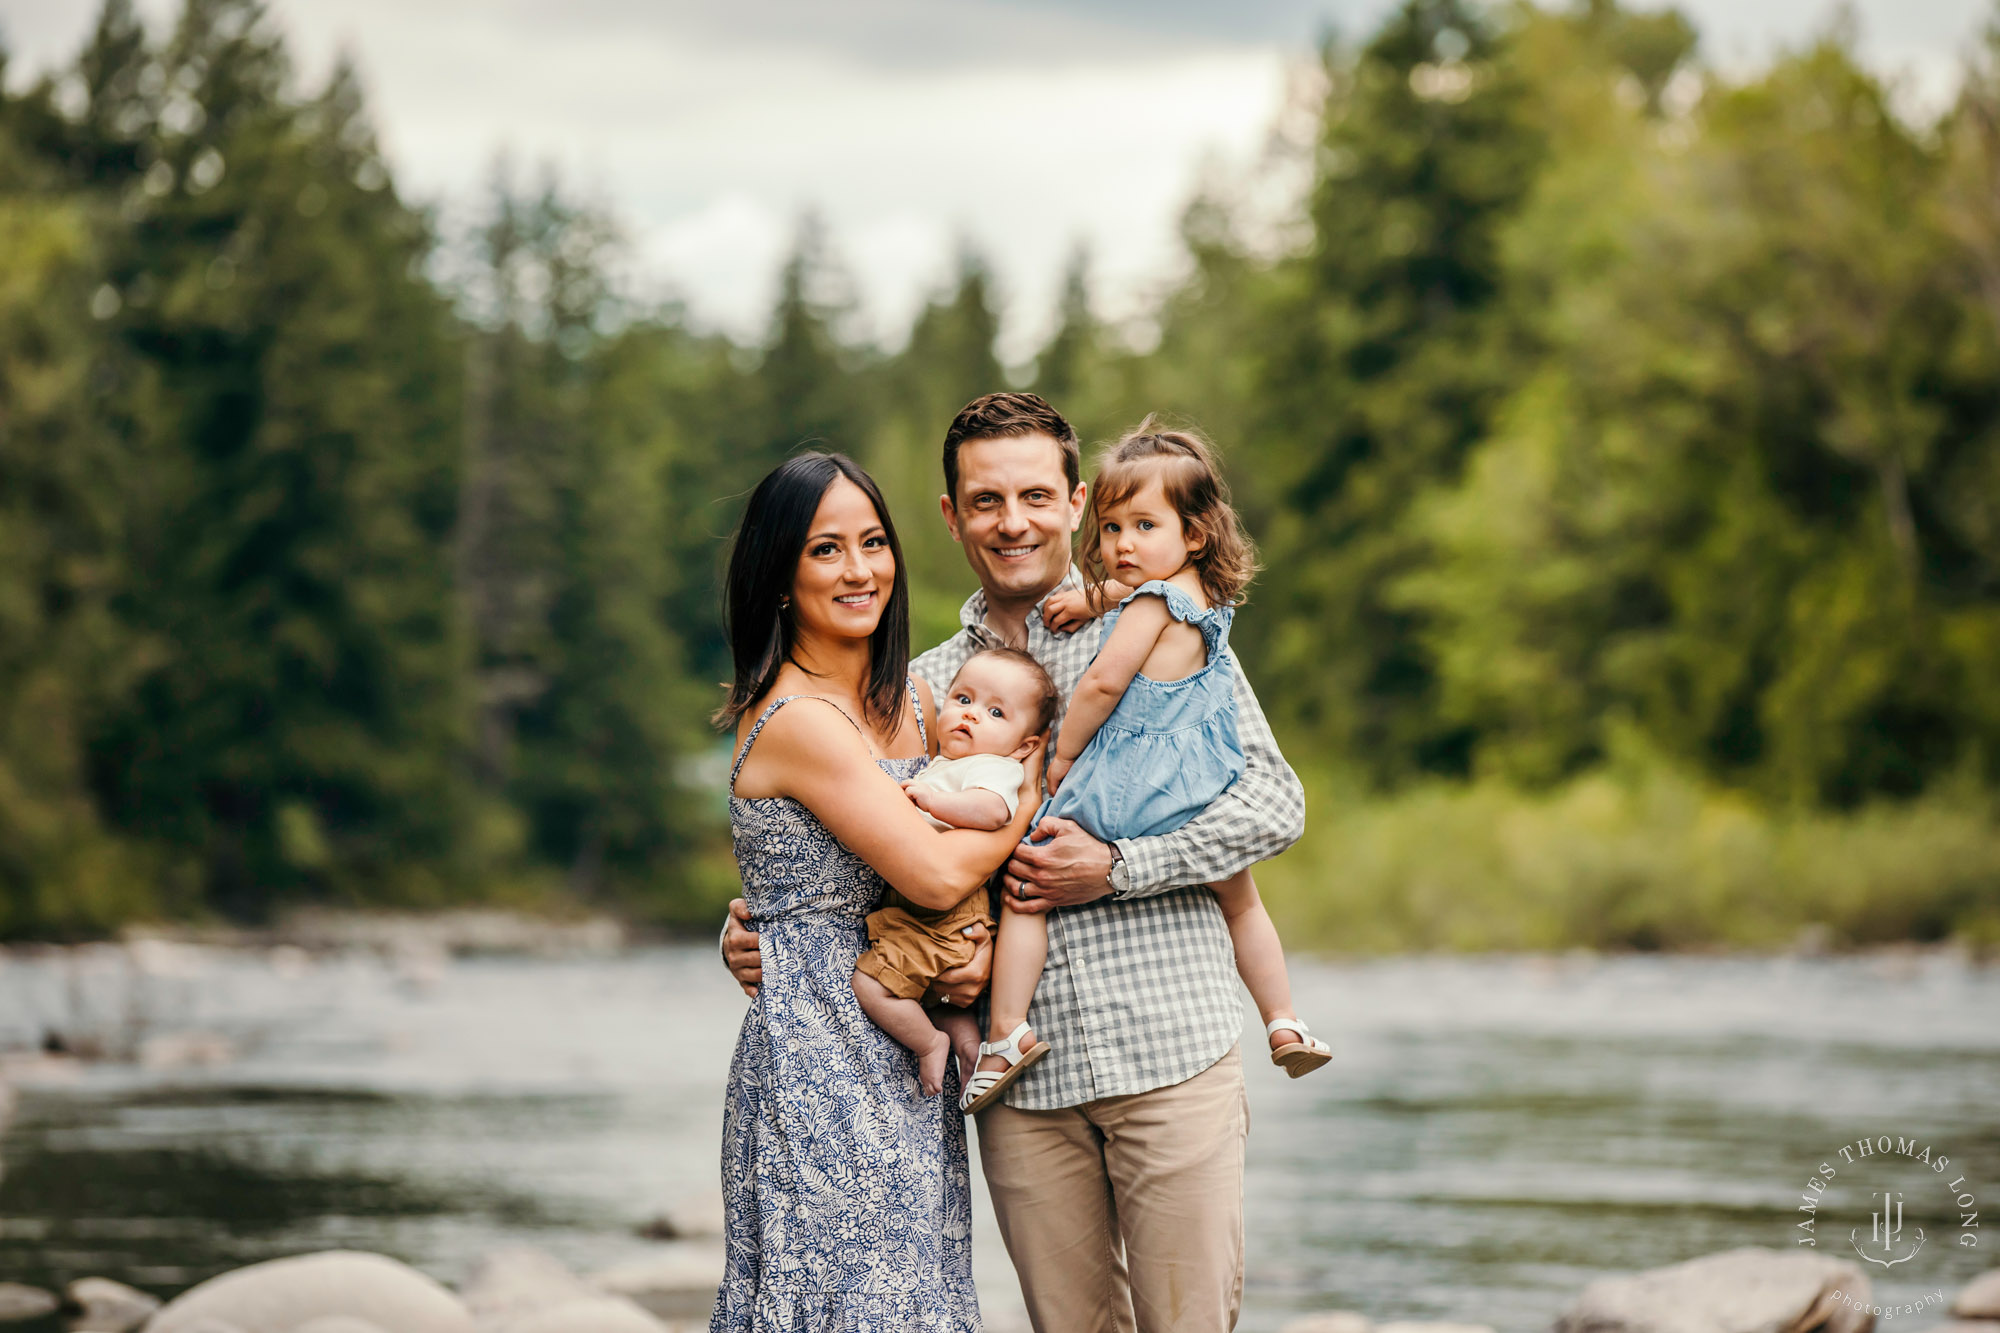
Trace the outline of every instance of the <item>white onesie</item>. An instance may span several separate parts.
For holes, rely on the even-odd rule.
[[[991,791],[1004,798],[1010,820],[1017,811],[1024,769],[1020,762],[1000,755],[975,754],[956,758],[934,757],[911,781],[940,792],[959,792],[978,789]],[[933,826],[943,829],[954,828],[924,811]]]

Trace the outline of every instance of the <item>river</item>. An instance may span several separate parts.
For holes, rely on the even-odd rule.
[[[1795,1248],[1803,1192],[1822,1161],[1840,1173],[1820,1205],[1818,1251],[1850,1257],[1850,1231],[1868,1237],[1872,1161],[1844,1162],[1839,1149],[1887,1134],[1944,1154],[1988,1218],[1965,1249],[1956,1209],[1918,1166],[1905,1169],[1907,1226],[1927,1228],[1929,1247],[1898,1268],[1871,1268],[1881,1299],[1952,1289],[2000,1258],[2000,970],[1943,950],[1825,958],[1533,957],[1294,961],[1301,1010],[1336,1047],[1333,1065],[1298,1082],[1252,1059],[1244,1330],[1272,1333],[1305,1310],[1353,1309],[1377,1318],[1474,1320],[1510,1333],[1542,1329],[1588,1280],[1745,1244]],[[0,1139],[0,1277],[49,1285],[94,1273],[169,1294],[222,1269],[285,1253],[340,1246],[386,1251],[449,1281],[498,1243],[534,1243],[586,1272],[646,1254],[637,1224],[714,1190],[724,1076],[744,1002],[708,950],[661,946],[586,958],[409,958],[156,945],[134,957],[119,949],[0,954],[0,1052],[34,1044],[48,1025],[89,1028],[144,1059],[74,1063],[11,1057],[18,1104]],[[982,1188],[975,1241],[981,1298],[996,1331],[1026,1326]]]

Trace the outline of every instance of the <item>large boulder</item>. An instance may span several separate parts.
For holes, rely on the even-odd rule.
[[[65,1288],[68,1301],[82,1312],[69,1326],[73,1333],[127,1333],[143,1324],[150,1315],[161,1307],[159,1299],[148,1293],[106,1278],[90,1277],[73,1281]]]
[[[1865,1312],[1872,1296],[1868,1280],[1855,1266],[1814,1254],[1745,1247],[1639,1273],[1593,1281],[1555,1324],[1555,1333],[1810,1333],[1864,1333],[1874,1322]]]
[[[337,1315],[365,1320],[393,1333],[475,1333],[471,1314],[451,1292],[427,1276],[387,1256],[359,1251],[327,1251],[264,1262],[228,1272],[195,1286],[165,1306],[146,1327],[146,1333],[195,1333],[205,1321],[231,1326],[243,1333],[293,1333],[299,1325]]]
[[[20,1283],[6,1281],[0,1283],[0,1323],[15,1322],[42,1318],[59,1310],[61,1299],[50,1291]]]
[[[664,1326],[633,1301],[588,1284],[553,1256],[529,1247],[511,1247],[484,1254],[460,1292],[481,1333],[665,1333]]]
[[[2000,1320],[2000,1269],[1993,1269],[1977,1277],[1958,1294],[1949,1311],[1955,1316],[1968,1319]]]
[[[724,1268],[723,1246],[718,1242],[684,1242],[663,1246],[647,1257],[594,1273],[589,1281],[600,1291],[626,1297],[660,1318],[674,1320],[705,1320],[711,1311]]]

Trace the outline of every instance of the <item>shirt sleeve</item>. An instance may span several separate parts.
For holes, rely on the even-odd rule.
[[[996,755],[977,755],[967,762],[960,789],[984,789],[1000,795],[1006,802],[1010,820],[1017,812],[1021,785],[1025,775],[1020,762]]]
[[[1154,896],[1182,886],[1216,883],[1255,863],[1279,855],[1301,837],[1305,823],[1303,786],[1283,756],[1252,688],[1231,653],[1239,738],[1244,749],[1245,769],[1241,776],[1194,819],[1167,834],[1119,840],[1116,845],[1127,866],[1127,888],[1116,897],[1125,900]]]

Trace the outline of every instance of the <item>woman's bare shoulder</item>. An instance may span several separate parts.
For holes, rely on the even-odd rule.
[[[872,765],[865,741],[839,705],[818,695],[800,694],[768,717],[737,779],[737,795],[750,797],[792,794],[787,775],[803,771],[801,765],[810,765],[817,771]]]

